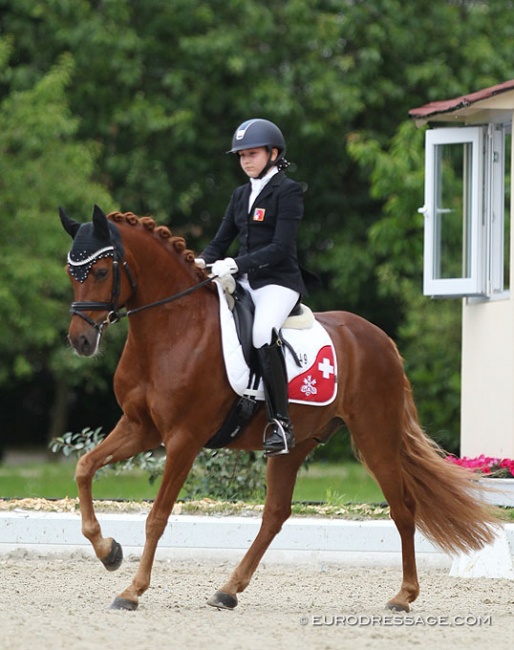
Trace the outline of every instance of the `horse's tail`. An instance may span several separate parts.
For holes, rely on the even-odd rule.
[[[404,425],[401,458],[402,474],[405,487],[415,501],[415,518],[416,524],[426,537],[443,549],[450,552],[476,550],[493,541],[497,532],[496,528],[500,523],[501,511],[487,504],[484,500],[477,482],[469,470],[447,462],[439,446],[427,436],[420,426],[409,380],[405,376],[404,385],[405,394]]]

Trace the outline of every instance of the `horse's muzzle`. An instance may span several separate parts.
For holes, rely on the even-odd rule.
[[[79,356],[88,357],[92,357],[98,352],[100,340],[101,337],[99,332],[93,329],[89,331],[85,330],[75,333],[70,329],[68,336],[68,340],[70,345]]]

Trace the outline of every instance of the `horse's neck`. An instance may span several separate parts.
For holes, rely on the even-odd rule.
[[[180,253],[146,233],[131,232],[129,227],[126,234],[127,262],[135,278],[136,288],[127,306],[130,310],[147,306],[154,302],[175,296],[183,291],[193,287],[200,282],[193,265],[185,260]],[[131,320],[131,326],[143,321],[160,322],[164,319],[173,319],[173,331],[189,327],[191,318],[187,315],[194,312],[195,320],[203,320],[205,325],[209,325],[218,309],[213,305],[217,299],[215,292],[199,289],[186,296],[162,306],[153,307],[143,310]]]
[[[132,226],[127,226],[123,231],[127,263],[134,277],[136,285],[131,301],[136,307],[162,298],[169,294],[176,293],[184,288],[189,284],[194,284],[191,275],[187,271],[184,263],[179,254],[169,249],[165,244],[160,242],[150,234],[136,230],[131,230]]]

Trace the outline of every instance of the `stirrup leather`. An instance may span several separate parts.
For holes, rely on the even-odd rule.
[[[264,449],[264,457],[271,457],[280,455],[284,455],[289,453],[289,447],[287,439],[287,435],[282,423],[277,418],[272,418],[266,425],[264,429],[263,440],[263,444],[265,448],[267,438],[267,434],[270,427],[273,427],[275,433],[277,433],[282,438],[283,442],[283,449],[271,450],[273,449],[268,450]]]

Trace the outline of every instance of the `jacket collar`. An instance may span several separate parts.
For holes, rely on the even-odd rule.
[[[254,205],[257,199],[263,198],[269,195],[275,188],[281,184],[285,177],[285,171],[279,171],[278,173],[274,174],[270,180],[263,188],[259,194],[254,202]],[[241,186],[242,192],[242,197],[243,201],[247,202],[250,196],[252,188],[250,180],[245,185]]]
[[[269,181],[265,184],[259,193],[257,197],[265,196],[268,194],[283,181],[285,175],[284,171],[279,171],[271,177]],[[251,193],[252,185],[250,180],[247,185],[248,193]]]

